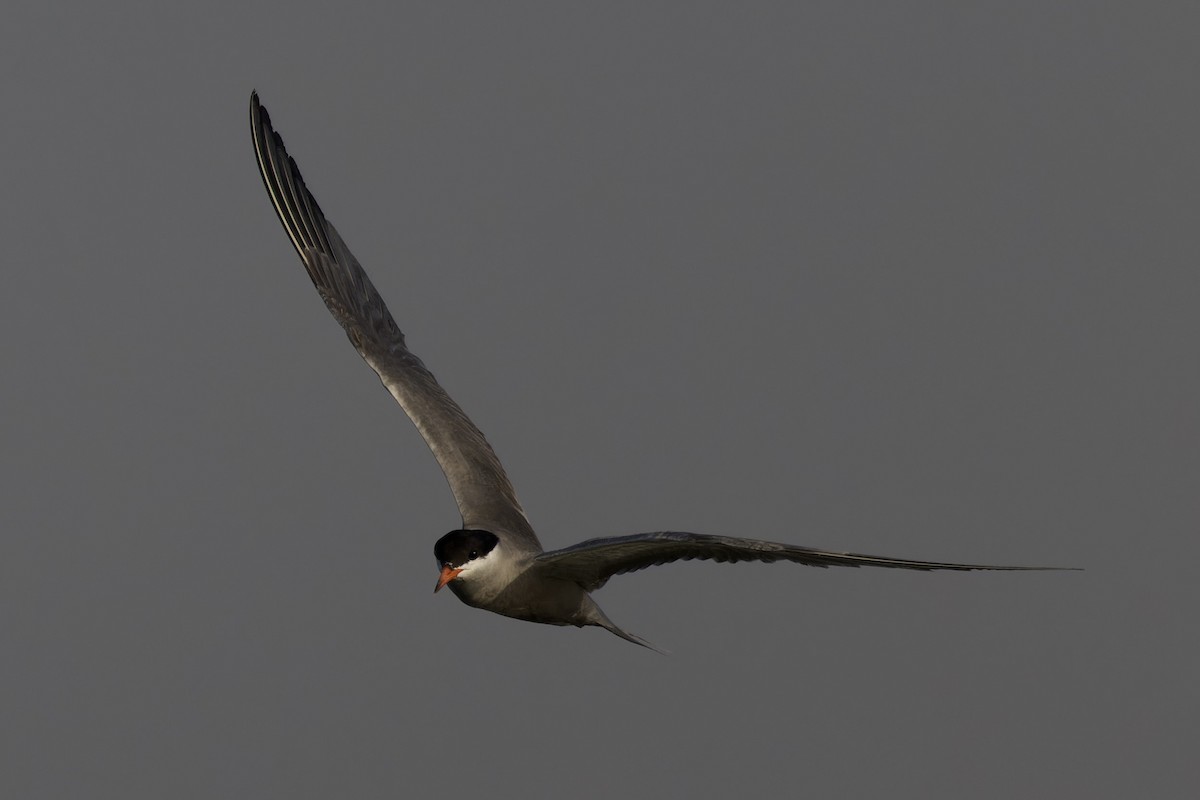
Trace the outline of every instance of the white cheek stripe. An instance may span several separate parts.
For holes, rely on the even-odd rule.
[[[468,562],[464,564],[455,580],[470,580],[473,575],[477,576],[485,574],[490,571],[492,567],[499,563],[498,559],[494,559],[492,556],[498,552],[499,544],[488,553],[482,557]]]

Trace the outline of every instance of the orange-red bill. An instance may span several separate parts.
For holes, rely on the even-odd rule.
[[[443,567],[434,591],[436,593],[448,583],[454,579],[462,572],[462,568],[453,568],[448,565]]]

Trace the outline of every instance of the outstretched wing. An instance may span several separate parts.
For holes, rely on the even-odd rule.
[[[311,279],[334,318],[343,327],[353,345],[415,424],[441,466],[460,510],[465,528],[488,530],[501,536],[508,534],[517,546],[538,551],[542,549],[526,518],[500,462],[481,432],[442,388],[421,360],[407,349],[403,335],[371,281],[307,189],[295,161],[288,155],[281,137],[274,130],[268,113],[254,92],[251,97],[250,120],[256,156],[264,184],[279,217]]]
[[[832,566],[858,567],[866,566],[918,570],[1044,570],[1061,568],[1047,567],[998,566],[923,561],[827,551],[761,540],[679,532],[656,532],[617,537],[591,539],[570,547],[544,553],[535,560],[534,567],[547,576],[575,581],[589,591],[598,589],[612,576],[680,560],[709,560],[721,562],[756,561],[763,562],[788,561],[822,568]]]

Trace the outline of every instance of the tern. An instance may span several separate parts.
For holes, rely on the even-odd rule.
[[[558,550],[544,551],[500,462],[486,438],[407,345],[385,302],[314,198],[255,92],[250,97],[250,124],[257,161],[267,193],[284,228],[328,310],[345,331],[352,344],[418,429],[443,471],[461,515],[462,527],[443,535],[433,547],[439,574],[434,591],[447,586],[466,605],[522,620],[553,625],[598,626],[630,642],[657,650],[653,645],[615,625],[590,596],[613,576],[680,560],[791,562],[812,566],[878,567],[917,570],[1046,570],[1054,567],[998,566],[924,561],[829,551],[762,540],[682,532],[656,532],[592,539]]]

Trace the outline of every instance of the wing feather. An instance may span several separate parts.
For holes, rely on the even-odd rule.
[[[679,532],[655,532],[616,537],[591,539],[570,547],[544,553],[535,560],[534,567],[547,576],[575,581],[589,591],[600,588],[611,576],[636,571],[671,562],[685,560],[708,560],[720,562],[756,561],[763,562],[788,561],[822,568],[832,566],[856,567],[867,566],[929,571],[934,570],[1045,570],[1062,568],[983,565],[924,561],[829,551],[762,540]]]
[[[415,424],[443,470],[461,514],[464,528],[484,529],[500,535],[509,534],[518,546],[540,552],[540,545],[518,501],[506,473],[485,437],[440,385],[418,357],[408,350],[404,337],[377,290],[307,188],[299,170],[255,93],[251,96],[250,117],[256,157],[264,185],[279,218],[319,294],[356,349]]]

